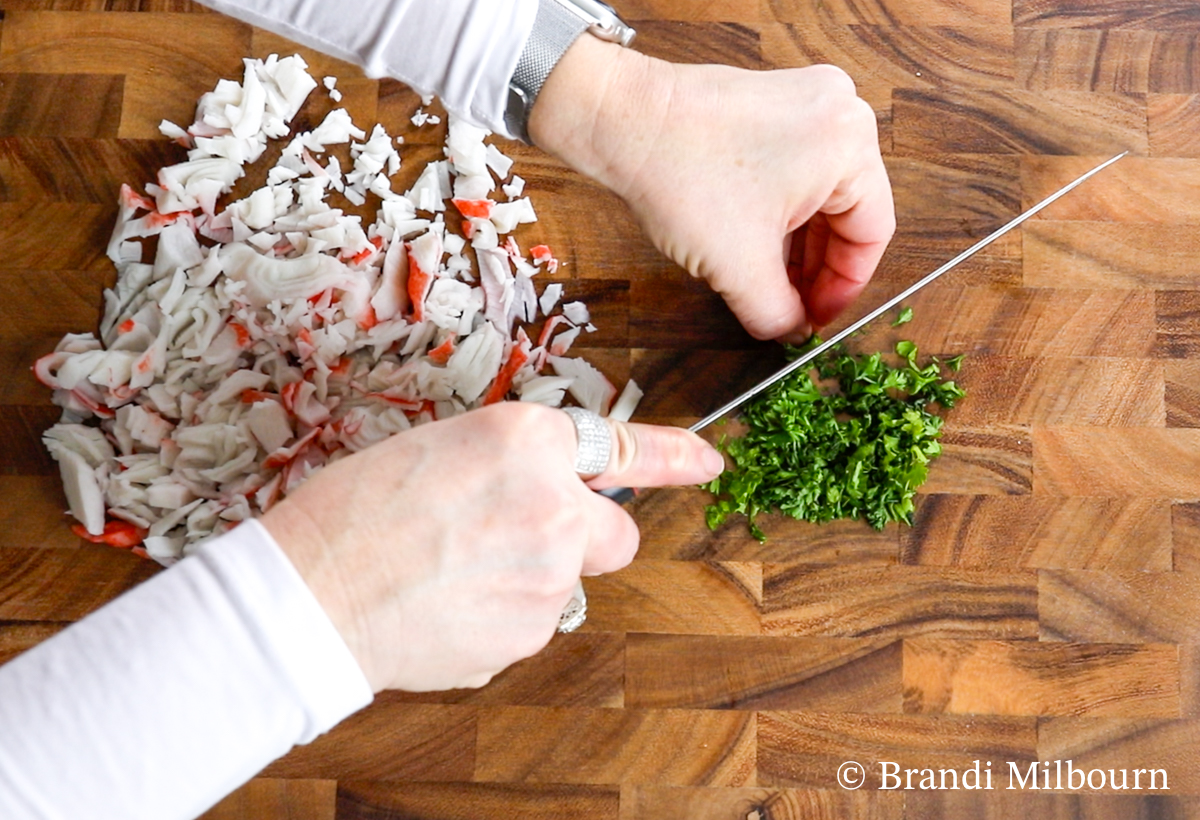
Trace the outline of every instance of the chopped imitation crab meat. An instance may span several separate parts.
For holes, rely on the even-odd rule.
[[[147,531],[125,521],[113,520],[107,522],[99,535],[93,534],[81,524],[72,525],[71,529],[78,536],[94,543],[105,544],[120,548],[132,548],[142,543],[146,536]]]
[[[245,60],[241,81],[223,80],[199,101],[194,122],[185,128],[164,121],[160,130],[187,150],[186,160],[161,168],[143,192],[122,184],[108,255],[118,271],[96,333],[70,334],[31,368],[64,412],[42,439],[60,470],[67,502],[79,535],[170,564],[199,542],[267,510],[324,466],[412,427],[513,397],[558,406],[569,392],[580,404],[604,413],[616,389],[591,365],[564,356],[588,315],[580,302],[558,308],[565,283],[552,283],[539,293],[534,276],[556,263],[547,246],[535,244],[528,259],[512,230],[537,218],[510,161],[472,124],[451,116],[444,159],[428,163],[405,194],[392,191],[391,178],[402,168],[398,142],[380,125],[360,130],[344,109],[334,109],[313,131],[291,134],[288,125],[316,84],[300,57]],[[282,146],[263,186],[229,202],[234,185],[274,140]],[[330,201],[339,197],[376,208],[373,225]],[[625,415],[637,401],[631,384],[615,409]],[[535,347],[523,325],[545,318]],[[447,199],[458,213],[447,225]],[[541,373],[548,361],[557,375]]]

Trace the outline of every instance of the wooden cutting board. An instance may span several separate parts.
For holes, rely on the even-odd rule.
[[[736,520],[714,533],[703,527],[704,493],[688,489],[648,492],[631,508],[644,536],[640,557],[626,571],[587,582],[592,612],[586,625],[477,691],[415,696],[392,692],[311,745],[298,749],[212,811],[209,818],[577,818],[589,820],[1200,816],[1200,60],[1200,7],[1192,0],[726,0],[631,0],[620,5],[641,31],[639,48],[666,58],[770,68],[829,62],[847,69],[877,113],[900,230],[856,313],[867,310],[1098,161],[1128,148],[1133,154],[913,299],[916,320],[898,331],[881,324],[856,344],[879,350],[904,334],[930,355],[968,355],[959,379],[970,394],[946,419],[945,454],[934,466],[912,528],[766,521],[769,541],[759,545]],[[103,254],[121,182],[143,184],[181,152],[156,134],[160,118],[189,123],[197,96],[223,77],[240,77],[241,58],[295,50],[289,43],[179,0],[0,0],[0,657],[12,657],[156,572],[129,552],[83,544],[70,533],[55,469],[38,436],[58,415],[28,367],[64,333],[93,329],[112,270]],[[510,147],[542,218],[522,238],[554,246],[568,294],[592,305],[599,331],[580,340],[583,354],[619,381],[631,376],[646,388],[642,419],[685,424],[771,368],[779,352],[747,338],[718,300],[657,254],[616,199],[532,149]],[[420,160],[437,154],[442,132],[406,123],[418,100],[396,82],[371,82],[346,65],[306,52],[316,76],[335,74],[354,119],[405,135]],[[1077,790],[1007,790],[1007,763],[1067,760],[1089,771],[1166,769],[1169,791]],[[995,774],[993,790],[932,790],[878,790],[882,764],[965,773],[978,761]],[[837,771],[848,760],[867,767],[866,788],[842,790]]]

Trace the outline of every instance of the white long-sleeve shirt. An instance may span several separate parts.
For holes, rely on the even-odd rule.
[[[249,522],[0,668],[0,816],[6,820],[107,818],[161,820],[195,817],[296,744],[308,742],[372,700],[369,684],[340,636],[287,557],[258,522]],[[218,10],[359,65],[371,76],[393,76],[424,92],[436,93],[448,108],[503,134],[507,83],[536,16],[536,0],[363,0],[348,9],[329,0],[202,0]]]
[[[423,94],[436,94],[447,109],[507,137],[513,137],[504,124],[509,82],[534,21],[538,7],[536,0],[361,0],[350,7],[324,0],[200,0],[216,10],[362,67],[369,76],[397,78]]]

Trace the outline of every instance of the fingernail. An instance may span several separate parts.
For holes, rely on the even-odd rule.
[[[724,459],[720,452],[710,446],[705,451],[702,458],[702,463],[705,469],[714,477],[723,472],[725,465]]]

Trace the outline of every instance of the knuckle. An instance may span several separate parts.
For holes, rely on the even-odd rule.
[[[842,93],[856,94],[856,85],[852,77],[845,71],[839,67],[831,64],[822,64],[811,67],[825,82],[829,82],[833,89]]]

